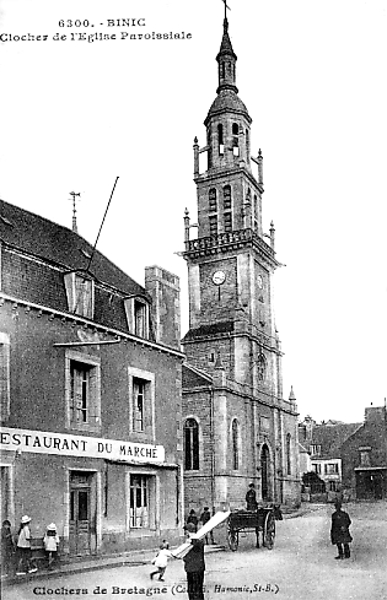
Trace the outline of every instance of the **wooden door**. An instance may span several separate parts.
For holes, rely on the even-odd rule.
[[[91,553],[91,531],[92,527],[91,510],[91,488],[88,477],[82,476],[76,476],[72,475],[70,486],[70,511],[69,534],[70,553],[74,555],[83,556]]]

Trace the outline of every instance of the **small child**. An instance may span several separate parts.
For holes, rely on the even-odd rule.
[[[1,541],[1,547],[2,565],[1,563],[2,573],[6,576],[11,575],[13,571],[13,562],[14,550],[15,550],[12,536],[11,527],[11,522],[7,519],[2,522]]]
[[[23,575],[27,573],[35,573],[37,570],[36,566],[32,563],[31,540],[31,533],[29,525],[32,519],[28,515],[24,515],[21,519],[21,521],[18,533],[17,548],[17,571],[16,575]]]
[[[156,556],[151,562],[157,567],[157,571],[155,571],[150,574],[150,578],[153,579],[153,576],[159,574],[158,581],[164,581],[163,577],[165,573],[169,557],[170,558],[174,556],[169,550],[169,545],[167,541],[163,539],[162,545],[161,543],[160,549]]]
[[[43,538],[44,547],[48,557],[48,568],[50,569],[55,561],[57,556],[59,543],[59,537],[57,533],[56,525],[52,522],[47,528],[46,534]]]

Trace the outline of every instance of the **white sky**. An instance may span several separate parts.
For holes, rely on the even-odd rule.
[[[264,159],[264,225],[267,232],[271,219],[275,221],[277,258],[287,265],[275,274],[277,325],[285,354],[283,362],[285,397],[293,384],[301,417],[310,414],[317,420],[330,418],[362,422],[365,405],[382,405],[386,392],[386,235],[387,93],[386,89],[387,5],[383,0],[228,0],[230,33],[236,54],[238,91],[252,118],[252,154],[262,148]],[[158,264],[180,276],[184,334],[188,326],[186,263],[174,253],[183,249],[183,213],[186,206],[196,221],[196,189],[192,180],[194,135],[205,145],[204,119],[217,91],[217,55],[222,35],[223,5],[221,0],[113,0],[102,2],[95,0],[1,0],[1,31],[11,35],[48,34],[49,41],[0,43],[1,79],[0,112],[0,198],[71,228],[72,208],[69,191],[82,192],[78,213],[79,231],[90,243],[94,243],[116,175],[120,176],[98,248],[132,277],[143,285],[145,265]],[[121,35],[121,30],[129,33],[176,32],[192,33],[191,41],[53,41],[51,36],[83,32]],[[146,27],[106,27],[107,19],[146,18]],[[58,27],[59,19],[88,19],[95,28]]]

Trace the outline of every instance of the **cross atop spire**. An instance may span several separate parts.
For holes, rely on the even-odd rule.
[[[227,9],[230,10],[231,10],[229,6],[227,4],[226,0],[222,0],[222,1],[224,4],[224,10],[225,10],[224,14],[224,18],[227,22]]]
[[[218,72],[218,85],[217,94],[222,89],[230,89],[237,93],[238,91],[235,84],[236,74],[236,70],[235,65],[237,57],[233,50],[231,40],[228,31],[227,9],[231,10],[227,4],[227,0],[221,0],[224,2],[225,10],[225,16],[223,22],[223,34],[220,49],[216,59],[219,65]]]

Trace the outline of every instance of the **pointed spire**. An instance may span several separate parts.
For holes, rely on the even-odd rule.
[[[229,36],[228,30],[229,26],[226,16],[223,21],[223,35],[220,50],[218,54],[217,59],[221,56],[226,54],[232,56],[237,61],[237,57],[233,50],[231,40]]]
[[[289,396],[289,400],[295,402],[296,400],[295,394],[293,388],[292,384],[291,387],[291,388]]]
[[[236,63],[237,57],[233,50],[231,40],[228,31],[228,21],[225,16],[223,23],[223,34],[220,49],[216,59],[218,63],[218,86],[217,93],[223,89],[231,89],[237,93],[238,90],[235,84],[236,82]]]

